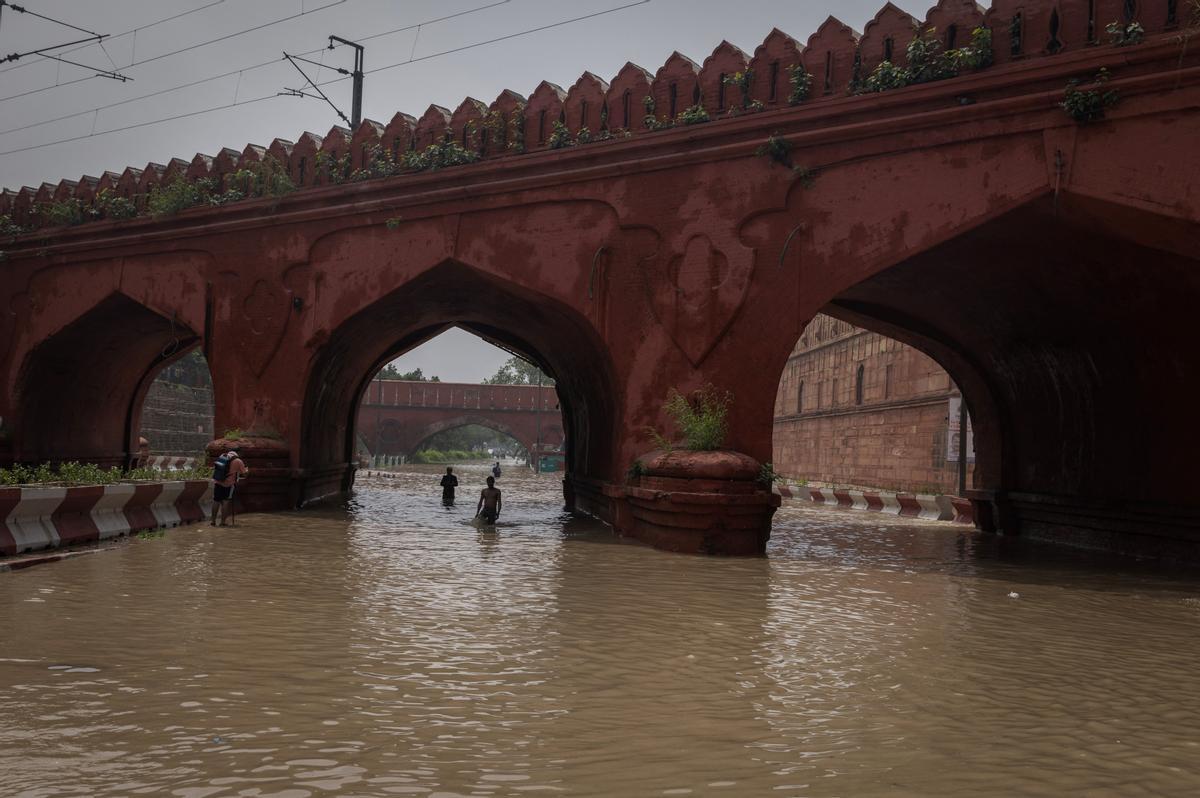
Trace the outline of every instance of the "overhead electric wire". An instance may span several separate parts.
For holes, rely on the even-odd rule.
[[[321,11],[343,4],[349,0],[335,0],[322,6],[228,34],[209,40],[197,43],[172,51],[138,61],[134,60],[121,69],[128,69],[150,63],[234,38]],[[16,95],[0,98],[0,102],[54,89],[97,77],[94,75],[89,77],[43,87]]]
[[[122,38],[128,35],[152,28],[158,25],[166,23],[225,2],[227,0],[214,0],[202,6],[173,15],[108,37],[110,41]],[[35,65],[37,61],[19,64],[0,70],[1,74]],[[86,48],[91,45],[84,45],[65,52],[64,54],[69,54]]]
[[[531,34],[618,12],[652,2],[652,0],[637,0],[616,7],[479,42],[376,68],[366,73],[371,74],[446,55],[453,54]],[[4,151],[0,151],[0,157],[86,139],[201,115],[244,105],[253,104],[277,98],[277,93],[174,115],[162,118],[86,134]],[[318,84],[324,86],[345,81],[350,78],[340,77]]]
[[[145,94],[76,112],[0,131],[0,136],[48,124],[94,113],[196,86],[274,65],[279,64],[281,59],[273,59],[260,63]],[[453,14],[358,38],[359,41],[365,41],[434,24],[485,10],[511,2],[511,0],[499,0]],[[25,96],[46,90],[42,88],[6,97],[0,97],[0,102]],[[64,86],[92,79],[93,75],[60,84]],[[327,51],[326,46],[299,54],[310,55]]]
[[[31,11],[23,6],[19,6],[5,0],[0,0],[0,7],[7,7],[11,8],[15,11],[35,17],[66,27],[97,37],[102,36],[93,31],[86,29]]]

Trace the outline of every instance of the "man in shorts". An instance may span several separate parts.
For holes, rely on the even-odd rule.
[[[218,510],[220,514],[220,526],[225,526],[227,518],[232,508],[234,491],[238,480],[243,476],[248,475],[248,469],[236,450],[231,450],[214,461],[213,482],[213,497],[214,501],[210,522],[212,526],[217,526]]]
[[[459,483],[457,478],[453,473],[452,467],[447,467],[445,476],[441,479],[442,495],[442,503],[446,506],[450,506],[454,504],[455,496],[455,490]]]
[[[488,524],[494,524],[498,517],[502,506],[501,491],[495,488],[495,479],[489,476],[486,481],[488,486],[483,489],[478,503],[476,516],[481,518]]]

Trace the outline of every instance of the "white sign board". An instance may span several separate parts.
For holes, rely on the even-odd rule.
[[[947,437],[947,462],[957,463],[959,459],[960,440],[961,430],[960,426],[962,402],[961,397],[951,397],[949,401],[948,419],[949,423],[949,433]],[[967,418],[966,443],[967,463],[975,463],[975,455],[973,437],[973,431],[970,418],[968,413]]]

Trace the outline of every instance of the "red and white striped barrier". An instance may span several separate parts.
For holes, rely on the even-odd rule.
[[[819,487],[805,487],[794,489],[784,486],[776,486],[775,490],[782,496],[807,500],[815,504],[876,512],[900,516],[968,524],[974,524],[974,513],[970,500],[942,495],[912,494]]]
[[[169,482],[70,487],[18,487],[0,488],[0,555],[14,555],[24,552],[97,541],[144,530],[195,522],[206,517],[211,507],[211,482],[206,479]]]

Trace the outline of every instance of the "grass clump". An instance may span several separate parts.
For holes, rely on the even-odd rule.
[[[689,451],[713,451],[722,448],[728,431],[727,417],[732,395],[728,392],[721,392],[709,384],[685,396],[672,388],[664,408],[673,421],[682,440],[676,442],[671,441],[652,429],[652,434],[657,444],[665,449],[673,449],[678,445]]]

